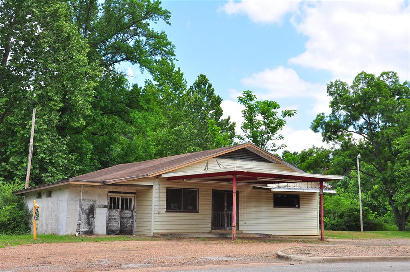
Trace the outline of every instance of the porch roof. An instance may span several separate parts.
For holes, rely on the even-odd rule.
[[[184,175],[175,175],[171,173],[161,175],[168,180],[196,180],[201,181],[224,182],[232,182],[232,176],[236,176],[237,183],[266,184],[271,184],[295,182],[309,182],[332,181],[344,179],[342,176],[313,174],[303,172],[285,171],[254,172],[248,171],[240,171],[233,170],[229,171],[224,171],[208,173],[200,173]]]

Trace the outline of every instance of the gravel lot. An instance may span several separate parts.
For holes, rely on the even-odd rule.
[[[298,245],[293,242],[274,242],[244,241],[232,243],[228,240],[203,241],[197,239],[193,240],[177,240],[141,241],[92,242],[25,245],[5,248],[0,249],[0,271],[103,271],[132,269],[139,270],[152,270],[159,267],[177,267],[182,266],[187,267],[204,265],[238,263],[266,263],[277,262],[276,254],[278,250]]]
[[[410,256],[410,239],[376,240],[333,240],[323,243],[309,240],[304,242],[281,240],[272,241],[256,240],[241,240],[234,243],[227,239],[220,239],[203,241],[199,239],[174,239],[170,240],[146,241],[87,242],[75,243],[37,244],[0,248],[0,271],[122,271],[126,270],[139,271],[163,271],[180,268],[187,269],[198,266],[243,264],[278,263],[276,252],[280,250],[286,253],[309,256]]]
[[[328,244],[324,245],[316,245],[314,246],[310,245],[298,246],[283,250],[282,252],[286,254],[297,255],[301,255],[311,257],[329,257],[352,256],[410,256],[410,239],[386,239],[340,240],[334,239],[336,240],[328,240]]]

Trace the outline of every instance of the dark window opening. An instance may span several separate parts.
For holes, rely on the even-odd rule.
[[[37,196],[36,198],[41,199],[42,198],[42,194],[43,193],[39,192],[38,191]]]
[[[109,209],[119,209],[120,207],[120,197],[110,197],[109,200]]]
[[[47,191],[46,194],[47,199],[48,198],[52,197],[52,191]]]
[[[295,194],[274,194],[274,201],[273,206],[276,208],[300,208],[300,196]]]
[[[121,210],[132,210],[132,198],[126,198],[122,197],[121,200]]]
[[[166,188],[166,211],[183,212],[198,212],[198,189],[182,188]]]

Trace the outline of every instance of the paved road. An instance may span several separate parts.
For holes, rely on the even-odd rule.
[[[326,272],[330,271],[335,272],[400,272],[406,272],[410,271],[410,262],[374,262],[370,263],[360,262],[354,263],[336,263],[314,264],[297,264],[293,265],[287,264],[254,265],[244,266],[239,266],[215,267],[207,269],[191,270],[177,270],[183,272],[212,272],[216,271],[225,272],[267,272],[274,271],[297,272],[313,271],[314,272]]]

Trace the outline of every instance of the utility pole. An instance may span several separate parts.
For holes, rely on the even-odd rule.
[[[29,151],[27,169],[25,185],[25,189],[27,189],[29,186],[30,174],[31,168],[31,164],[33,148],[34,130],[35,126],[35,122],[36,108],[33,109],[32,119],[32,123],[30,140]]]
[[[361,157],[360,152],[357,156],[357,164],[358,182],[359,196],[360,214],[360,224],[361,232],[363,232],[363,225],[362,208],[361,192],[360,175],[360,165],[359,160]]]

